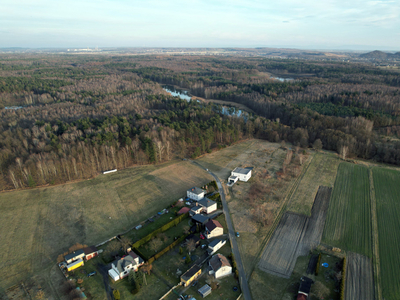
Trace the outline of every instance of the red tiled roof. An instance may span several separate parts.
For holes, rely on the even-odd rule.
[[[182,214],[186,213],[190,211],[190,208],[186,207],[182,207],[178,212],[178,214]]]
[[[205,226],[210,232],[216,228],[218,227],[223,228],[223,227],[218,221],[214,220],[211,220],[205,224]]]

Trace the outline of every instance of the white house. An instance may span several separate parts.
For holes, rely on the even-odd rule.
[[[127,256],[126,256],[119,260],[114,261],[111,265],[111,268],[108,272],[110,277],[115,281],[117,281],[129,275],[129,272],[132,270],[137,271],[140,266],[144,263],[143,259],[135,254],[134,252],[130,251]]]
[[[192,189],[187,190],[187,197],[196,201],[197,201],[201,200],[204,196],[205,192],[203,189],[195,187],[190,188]]]
[[[203,207],[201,206],[195,206],[191,208],[189,212],[190,216],[194,216],[195,214],[199,214],[203,211]]]
[[[216,279],[232,274],[232,268],[227,258],[224,256],[220,254],[216,254],[210,259],[209,264],[211,268],[209,272],[210,275],[214,275]]]
[[[208,253],[209,255],[213,255],[215,253],[222,247],[226,244],[226,240],[214,239],[213,241],[209,243],[208,248]]]
[[[231,172],[231,176],[228,178],[228,182],[230,182],[234,183],[238,180],[246,182],[251,178],[251,173],[253,168],[248,167],[244,168],[241,168],[237,167]]]
[[[211,213],[217,210],[217,204],[216,202],[209,199],[205,197],[201,200],[197,202],[197,206],[201,206],[203,208],[202,211],[203,212],[207,214]]]
[[[219,236],[223,235],[223,227],[218,221],[214,220],[209,220],[205,225],[205,230],[206,228],[205,235],[207,238],[208,239]]]

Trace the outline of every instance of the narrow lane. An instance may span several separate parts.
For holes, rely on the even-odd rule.
[[[221,183],[219,179],[216,175],[205,168],[195,161],[191,162],[195,164],[205,170],[215,178],[220,193],[223,206],[223,211],[225,215],[229,233],[229,237],[231,244],[234,257],[235,257],[237,268],[239,272],[239,280],[242,292],[245,300],[250,300],[252,299],[243,265],[237,243],[236,236],[231,218],[229,213],[229,209],[226,201],[225,196],[224,190]]]

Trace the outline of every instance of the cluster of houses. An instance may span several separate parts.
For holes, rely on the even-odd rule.
[[[221,254],[216,254],[217,251],[226,244],[226,240],[218,239],[224,234],[222,225],[218,221],[212,219],[218,214],[209,215],[217,211],[217,203],[209,198],[205,197],[206,191],[197,187],[193,187],[187,190],[187,200],[191,199],[194,204],[191,208],[185,206],[177,213],[180,214],[189,212],[193,222],[195,223],[194,228],[199,225],[204,228],[204,236],[208,239],[213,239],[208,245],[207,253],[210,257],[208,264],[209,264],[208,273],[217,279],[232,274],[232,267],[226,257]],[[111,267],[108,271],[109,275],[115,282],[128,276],[131,270],[137,271],[139,267],[144,264],[144,260],[129,248],[125,256],[112,262]],[[59,264],[61,270],[66,274],[66,271],[72,271],[79,267],[84,265],[84,261],[87,261],[101,253],[95,246],[91,246],[78,250],[65,256],[65,261]],[[246,181],[250,180],[252,168],[236,168],[232,171],[228,181],[228,185],[232,185],[239,180]],[[181,276],[181,282],[183,286],[187,287],[200,276],[202,271],[201,266],[194,264],[190,269]],[[204,297],[211,293],[211,287],[207,284],[199,289],[199,293]],[[192,235],[187,238],[195,239],[196,246],[200,242],[198,237]]]

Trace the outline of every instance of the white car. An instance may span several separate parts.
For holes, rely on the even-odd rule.
[[[186,202],[186,205],[191,205],[191,203],[190,202]]]

